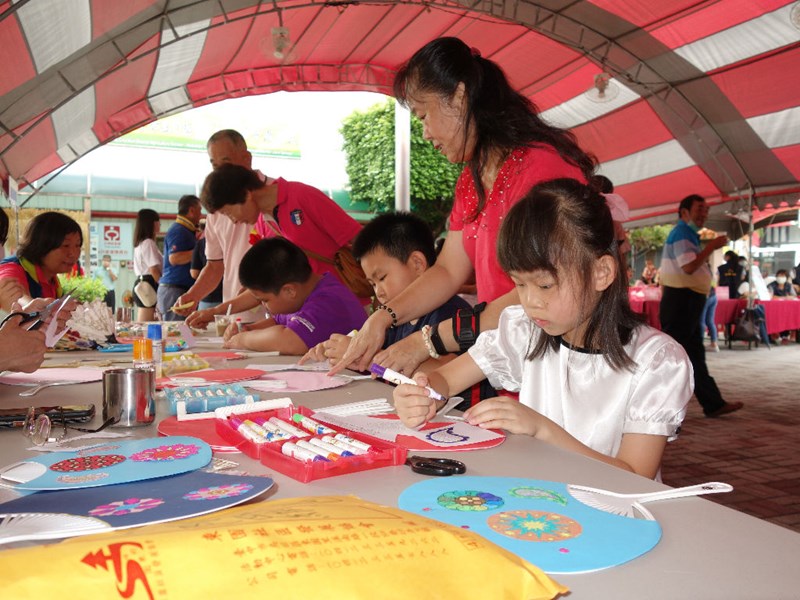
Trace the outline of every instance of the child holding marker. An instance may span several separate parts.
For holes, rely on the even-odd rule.
[[[362,325],[367,316],[357,297],[336,278],[327,273],[321,275],[314,273],[304,252],[296,245],[281,236],[256,242],[244,256],[239,267],[240,282],[253,296],[264,304],[270,316],[265,320],[249,326],[247,331],[235,334],[225,341],[225,347],[262,351],[278,351],[282,354],[303,355],[312,347],[338,332],[345,333]]]
[[[379,215],[367,224],[354,238],[352,249],[355,259],[359,262],[375,292],[375,296],[381,304],[386,305],[417,278],[434,264],[436,257],[433,235],[427,224],[418,217],[407,212],[392,212]],[[432,326],[439,322],[454,317],[459,309],[469,307],[468,303],[458,296],[454,296],[439,308],[413,321],[388,329],[384,344],[384,348],[418,331],[422,331],[432,360],[425,365],[432,369],[456,356],[448,353],[433,336]],[[352,338],[346,335],[335,334],[327,340],[315,346],[301,359],[300,363],[310,360],[336,362],[344,355]]]
[[[399,416],[408,427],[416,427],[432,419],[438,404],[423,387],[429,385],[445,397],[487,376],[494,387],[520,392],[519,401],[504,397],[486,399],[464,413],[469,424],[529,435],[650,478],[657,476],[666,442],[676,437],[693,390],[691,366],[683,349],[670,337],[643,324],[627,303],[627,281],[617,251],[611,214],[603,198],[587,186],[568,178],[539,184],[511,208],[502,225],[497,243],[498,262],[516,284],[521,305],[508,307],[502,312],[498,329],[483,332],[469,352],[434,371],[414,375],[417,385],[403,384],[394,389],[394,401]]]

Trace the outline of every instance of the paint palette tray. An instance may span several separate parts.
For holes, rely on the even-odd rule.
[[[304,483],[319,479],[383,467],[405,464],[407,449],[387,441],[340,427],[330,427],[335,433],[315,434],[305,431],[308,437],[292,436],[274,441],[256,442],[246,437],[236,429],[232,421],[227,418],[228,412],[225,408],[215,411],[217,415],[216,424],[218,434],[234,447],[252,458],[257,459],[270,468]],[[342,455],[332,460],[311,460],[307,461],[285,454],[283,446],[287,444],[295,444],[298,440],[309,441],[313,438],[321,439],[326,435],[334,436],[342,434],[360,444],[369,446],[368,450],[362,454]],[[313,419],[313,412],[305,407],[292,405],[271,410],[256,409],[252,412],[245,412],[245,406],[231,407],[239,421],[257,420],[268,420],[273,417],[302,429],[300,425],[293,422],[295,413]]]
[[[225,384],[223,385],[215,385],[169,388],[165,392],[169,408],[169,414],[173,416],[178,415],[178,404],[183,402],[184,412],[190,414],[214,411],[216,408],[235,405],[239,405],[258,400],[258,394],[251,393],[239,384]]]

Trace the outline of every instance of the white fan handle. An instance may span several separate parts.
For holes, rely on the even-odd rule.
[[[726,483],[714,482],[705,483],[662,491],[644,494],[638,496],[636,501],[642,503],[652,502],[658,500],[671,499],[708,494],[729,492],[733,490],[732,486]]]

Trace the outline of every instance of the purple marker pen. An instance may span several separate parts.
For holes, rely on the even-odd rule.
[[[370,367],[370,372],[383,379],[398,385],[402,383],[418,385],[414,380],[397,372],[377,364],[378,363],[373,363]],[[434,399],[439,401],[446,402],[447,399],[431,387],[427,386],[425,387],[429,392],[429,396]]]
[[[241,419],[233,415],[229,415],[228,420],[233,427],[245,438],[257,444],[262,444],[267,442],[267,439],[249,425],[241,420]]]

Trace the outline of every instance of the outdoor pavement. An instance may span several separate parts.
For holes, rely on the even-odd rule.
[[[727,482],[735,488],[732,493],[709,495],[705,498],[768,521],[800,532],[800,344],[778,345],[768,349],[763,346],[749,350],[744,342],[736,342],[730,351],[721,344],[719,353],[707,352],[707,364],[726,401],[742,401],[745,406],[739,411],[715,419],[705,418],[696,399],[691,400],[679,439],[667,445],[662,466],[663,482],[675,487],[712,481]]]

